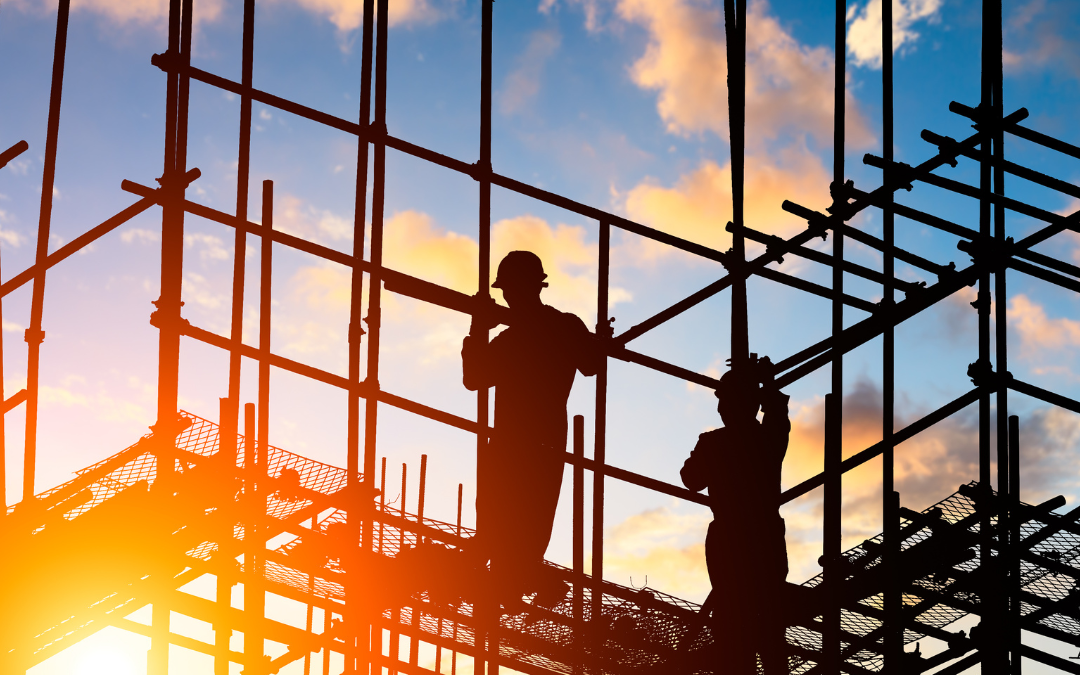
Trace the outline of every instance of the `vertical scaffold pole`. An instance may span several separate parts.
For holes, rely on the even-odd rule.
[[[992,490],[991,427],[992,406],[990,388],[982,388],[979,400],[979,482],[980,494],[976,506],[982,513],[980,524],[980,573],[981,596],[988,607],[979,626],[984,636],[991,635],[980,643],[983,672],[989,675],[1004,675],[1002,660],[1008,656],[1001,646],[1001,640],[991,637],[1000,623],[994,600],[1000,593],[1000,580],[993,570]],[[981,98],[980,109],[983,123],[991,122],[991,111],[994,105],[993,87],[994,77],[992,63],[1001,56],[992,54],[995,28],[991,24],[992,5],[995,0],[983,0]],[[985,135],[980,146],[980,169],[979,236],[982,242],[989,243],[992,236],[992,203],[988,197],[992,189],[992,171],[993,133]],[[991,361],[991,315],[992,297],[991,274],[986,267],[979,279],[976,306],[978,313],[978,364],[980,368],[989,368]]]
[[[237,405],[235,399],[221,398],[219,406],[219,445],[218,458],[222,472],[227,471],[230,477],[235,475],[237,467]],[[214,555],[217,570],[215,598],[219,608],[231,607],[231,591],[235,581],[235,576],[232,572],[232,563],[237,551],[225,540]],[[223,621],[214,624],[215,642],[214,675],[228,675],[230,659],[230,640],[232,633],[230,622]],[[219,618],[223,618],[223,611]]]
[[[255,0],[244,0],[240,119],[237,173],[236,217],[244,222],[248,219],[252,104],[251,92],[253,73],[253,57]],[[240,395],[242,357],[240,348],[242,344],[246,265],[246,228],[236,227],[234,237],[234,250],[230,336],[228,398],[234,402],[233,413],[238,416]],[[235,416],[232,422],[234,429],[239,422]]]
[[[826,398],[826,435],[824,465],[826,477],[823,511],[823,552],[824,572],[828,585],[839,585],[843,580],[843,572],[838,563],[842,550],[841,522],[842,518],[842,475],[840,468],[842,456],[843,402],[843,354],[837,354],[831,364],[831,393]],[[833,180],[832,184],[834,215],[843,217],[845,165],[846,82],[846,0],[836,0],[834,31],[835,58],[834,73]],[[831,310],[831,332],[834,340],[838,340],[844,325],[844,308],[842,298],[844,286],[843,264],[844,254],[844,237],[842,228],[835,228],[832,233],[832,278],[833,296]],[[838,594],[834,593],[829,596],[836,602],[829,606],[824,625],[823,654],[827,672],[839,672],[841,659],[840,646],[840,625],[841,613]]]
[[[584,580],[584,468],[582,464],[584,457],[584,417],[576,414],[573,419],[573,451],[575,462],[573,467],[572,504],[573,531],[572,554],[573,580],[572,616],[576,633],[581,636],[581,625],[583,620]],[[583,650],[575,647],[574,657],[575,661],[573,673],[583,673],[579,661],[584,654]]]
[[[745,241],[742,229],[744,222],[745,128],[746,34],[746,0],[724,0],[724,7],[726,42],[728,65],[728,96],[732,185],[732,220],[734,227],[732,242],[733,263],[729,263],[729,272],[732,276],[731,333],[731,362],[733,367],[747,362],[749,358],[749,349],[746,278],[744,274],[745,262]]]
[[[491,247],[490,243],[491,207],[492,65],[493,0],[481,0],[482,14],[481,28],[480,155],[477,165],[476,177],[479,183],[478,237],[479,241],[478,282],[478,296],[483,299],[489,298]],[[473,610],[476,626],[476,650],[474,670],[478,675],[497,675],[499,667],[495,656],[498,652],[496,629],[498,621],[498,606],[485,607],[483,602],[474,605]],[[487,388],[477,390],[477,421],[480,432],[477,437],[477,448],[478,458],[488,440],[484,431],[489,425],[489,392]],[[486,325],[472,338],[486,343],[488,339],[488,330]]]
[[[262,585],[259,579],[261,573],[262,543],[259,538],[260,534],[259,520],[265,509],[264,504],[260,515],[261,489],[259,475],[259,452],[256,425],[256,405],[247,402],[244,407],[244,460],[246,517],[244,527],[244,608],[247,621],[244,627],[243,643],[245,659],[251,664],[261,659],[264,645],[258,622],[252,618],[257,615],[261,620],[264,610],[264,598]]]
[[[371,485],[375,470],[377,448],[374,439],[375,432],[373,419],[370,443],[365,433],[363,468],[361,473],[360,458],[360,406],[362,338],[365,332],[362,326],[364,276],[358,265],[354,265],[351,271],[350,311],[348,330],[348,371],[349,385],[347,409],[347,482],[354,491]],[[358,123],[362,131],[357,140],[356,179],[354,190],[353,259],[357,264],[363,260],[366,236],[367,192],[372,87],[373,37],[375,18],[375,0],[364,0],[363,9],[360,96]],[[366,489],[356,502],[363,508],[359,515],[349,510],[350,536],[358,540],[360,551],[370,551],[374,548],[372,505],[367,503],[371,491]],[[350,617],[352,623],[357,624],[359,635],[370,635],[373,643],[382,631],[359,619]],[[346,602],[362,593],[360,581],[347,571]]]
[[[1008,562],[997,566],[998,588],[1007,589],[995,611],[1000,614],[1001,638],[1001,653],[994,658],[1000,663],[1000,672],[1018,675],[1021,671],[1019,611],[1019,580],[1011,577],[1020,570],[1013,566],[1013,548],[1019,542],[1011,535],[1019,530],[1012,523],[1018,516],[1013,500],[1019,496],[1013,484],[1019,482],[1019,474],[1013,472],[1014,465],[1018,469],[1018,443],[1012,443],[1011,425],[1014,418],[1009,418],[1008,391],[1004,378],[1008,372],[1007,272],[1004,267],[994,273],[994,288],[995,370],[999,375],[995,409],[999,501],[1001,505],[998,528],[1001,555],[999,560]],[[984,76],[989,82],[990,107],[982,112],[992,126],[993,184],[994,195],[1001,196],[1005,193],[1003,109],[1002,16],[1002,0],[986,0],[983,8],[984,16]],[[1006,242],[1006,212],[1002,199],[996,199],[993,211],[994,241],[999,247]]]
[[[251,445],[255,450],[254,458],[255,474],[252,522],[259,523],[266,515],[266,505],[269,456],[269,418],[272,284],[273,181],[265,180],[262,185],[262,234],[260,246],[260,277],[259,334],[257,438]],[[245,613],[253,615],[248,617],[249,626],[262,621],[265,613],[265,594],[263,580],[265,537],[262,525],[255,524],[250,551],[259,551],[252,561],[252,575],[248,577],[254,585],[251,595],[251,605],[245,598]],[[264,646],[261,632],[255,634],[253,653],[261,659]]]
[[[1021,617],[1021,603],[1019,599],[1022,587],[1021,568],[1021,535],[1020,518],[1014,517],[1009,520],[1010,530],[1009,534],[1010,544],[1008,548],[1008,573],[1009,577],[1008,594],[1011,600],[1008,610],[1009,633],[1007,637],[1008,645],[1011,652],[1011,675],[1020,675],[1022,671],[1021,648],[1022,644]],[[1008,421],[1008,460],[1010,464],[1010,477],[1008,497],[1008,509],[1014,514],[1018,514],[1020,507],[1020,465],[1019,420],[1017,416],[1009,416]]]
[[[418,666],[420,626],[421,602],[414,601],[411,614],[412,632],[410,639],[410,647],[409,664],[414,667]],[[427,467],[428,454],[422,454],[419,481],[418,500],[417,523],[422,526],[424,518],[426,491]],[[423,537],[417,533],[417,545],[423,541]]]
[[[885,631],[883,656],[886,670],[895,671],[900,668],[903,650],[902,597],[898,582],[898,559],[900,548],[899,513],[899,496],[895,489],[895,469],[893,441],[895,405],[895,330],[891,321],[883,334],[882,419],[882,437],[885,450],[882,459],[882,508],[884,543],[883,564],[885,581],[883,603]],[[885,164],[882,183],[891,184],[894,155],[894,111],[893,4],[885,1],[882,5],[882,141]],[[882,303],[887,313],[895,312],[895,215],[892,208],[893,190],[886,190],[882,206],[882,222],[884,246],[883,268],[884,280]]]
[[[372,271],[368,292],[368,313],[366,319],[368,330],[367,374],[364,386],[366,390],[364,433],[364,476],[374,476],[377,447],[378,405],[381,335],[381,306],[384,214],[385,198],[387,64],[388,52],[388,0],[378,0],[375,28],[375,82],[374,121],[369,128],[374,154],[371,217],[371,231],[369,257]],[[355,625],[352,634],[356,637],[347,639],[346,670],[358,670],[360,666],[355,647],[355,638],[360,640],[360,659],[366,659],[363,665],[365,673],[370,667],[370,626]],[[350,327],[350,337],[359,340],[359,325],[353,321]],[[365,503],[366,496],[361,496],[360,501],[364,513],[370,513],[370,505]],[[354,319],[359,310],[359,296],[353,296]],[[349,581],[354,588],[353,593],[358,593],[361,580]],[[358,480],[354,467],[350,466],[350,480]],[[365,20],[369,19],[368,11],[371,0],[365,0]],[[353,278],[354,289],[361,289],[355,274]],[[360,111],[361,119],[365,119],[369,112],[365,109]],[[364,537],[370,538],[371,527],[367,527]],[[358,183],[361,171],[358,156]],[[350,577],[360,574],[355,568]],[[358,191],[357,204],[362,202]],[[354,247],[359,243],[354,237]],[[366,156],[363,164],[366,172]]]
[[[229,437],[233,451],[233,469],[236,465],[237,431],[239,423],[243,328],[246,270],[247,233],[244,227],[236,227],[234,235],[234,251],[231,306],[228,393],[229,409],[222,408],[220,423],[221,438]],[[244,222],[248,220],[252,103],[255,0],[245,0],[243,9],[241,91],[237,172],[236,217]],[[215,675],[229,675],[229,639],[233,631],[224,625],[216,632],[215,641],[218,653],[215,658]],[[233,579],[219,576],[217,582],[217,603],[223,607],[230,605]],[[245,466],[251,464],[252,438],[245,438]],[[245,630],[245,648],[249,641],[247,630]],[[246,594],[249,581],[244,586]],[[245,551],[245,559],[250,560]]]
[[[591,593],[590,619],[599,628],[602,614],[604,561],[604,541],[603,537],[605,492],[606,440],[608,374],[608,360],[606,355],[596,376],[596,396],[594,414],[594,455],[592,512],[591,571],[593,582]],[[609,305],[610,271],[610,242],[611,224],[603,220],[599,225],[598,291],[596,335],[604,343],[612,338],[612,330]]]
[[[165,148],[162,184],[165,197],[162,208],[161,270],[160,295],[150,321],[159,330],[159,352],[157,396],[157,419],[155,427],[157,458],[157,472],[155,480],[160,490],[172,482],[175,462],[173,448],[177,427],[182,287],[185,183],[180,179],[186,171],[186,157],[190,79],[187,73],[190,65],[193,12],[193,0],[171,0],[170,5],[168,60],[172,62],[169,71],[167,87]],[[159,596],[153,604],[151,648],[148,657],[148,675],[164,675],[168,672],[170,609]]]
[[[23,470],[22,501],[33,498],[35,491],[38,404],[39,398],[40,348],[45,336],[42,328],[44,291],[46,275],[45,267],[50,237],[63,82],[66,57],[66,49],[70,10],[70,0],[61,0],[58,9],[51,80],[49,108],[35,259],[35,273],[33,279],[30,327],[23,334],[28,346],[27,359],[27,390]]]
[[[825,395],[825,435],[824,470],[826,477],[823,519],[824,523],[822,562],[826,581],[834,590],[828,594],[829,603],[822,627],[824,672],[839,672],[839,665],[842,659],[840,635],[840,624],[841,614],[839,586],[843,581],[843,570],[840,563],[841,545],[841,496],[842,420],[841,415],[842,395],[834,392]]]

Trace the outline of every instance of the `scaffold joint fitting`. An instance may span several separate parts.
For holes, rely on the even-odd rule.
[[[27,328],[24,332],[24,340],[29,344],[41,344],[45,337],[45,332],[39,328]]]

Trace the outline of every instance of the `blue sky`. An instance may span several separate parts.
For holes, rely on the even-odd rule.
[[[495,171],[691,240],[726,250],[731,206],[722,5],[701,0],[546,0],[495,4],[493,160]],[[147,319],[157,296],[160,214],[152,209],[50,272],[46,293],[39,491],[135,441],[154,420],[156,336]],[[53,220],[53,250],[134,201],[120,180],[150,184],[161,173],[166,76],[150,64],[150,54],[165,51],[165,1],[83,0],[72,9]],[[784,198],[818,209],[827,205],[832,158],[832,2],[750,2],[748,57],[747,225],[788,237],[803,224],[778,208]],[[388,119],[390,134],[470,163],[479,155],[479,4],[462,0],[391,0]],[[4,279],[31,264],[40,192],[55,7],[35,0],[7,0],[0,8],[0,147],[26,138],[32,148],[0,174],[0,249]],[[934,152],[918,135],[924,127],[961,139],[971,126],[947,110],[950,100],[978,104],[979,3],[968,0],[905,0],[896,5],[896,157],[915,165]],[[249,212],[258,215],[260,181],[275,181],[275,226],[347,252],[351,247],[356,138],[255,103]],[[254,83],[263,90],[354,121],[360,87],[359,0],[277,0],[257,3]],[[468,293],[475,292],[478,188],[470,178],[388,151],[386,264]],[[608,458],[614,464],[673,483],[699,433],[719,424],[711,391],[616,361],[612,364]],[[702,545],[707,512],[609,480],[607,576],[615,582],[649,585],[699,602],[708,591]],[[1071,120],[1080,96],[1080,50],[1069,38],[1079,18],[1073,3],[1035,0],[1005,3],[1005,108],[1028,107],[1028,126],[1080,144]],[[536,250],[551,276],[546,301],[595,322],[597,222],[494,188],[492,205],[494,261],[515,247]],[[388,391],[472,418],[473,397],[461,386],[457,352],[469,320],[454,313],[393,296],[387,300],[382,385]],[[273,351],[334,372],[345,373],[348,285],[346,270],[275,248]],[[965,366],[976,358],[974,297],[968,288],[897,330],[898,425],[904,425],[969,390]],[[1074,296],[1011,271],[1009,278],[1010,369],[1017,377],[1077,398],[1075,351],[1080,335]],[[617,334],[722,275],[722,268],[617,231],[612,238],[613,315]],[[453,520],[457,483],[465,483],[467,523],[474,491],[472,437],[399,411],[381,411],[379,456],[389,457],[388,484],[397,484],[402,461],[417,471],[420,453],[430,454],[428,514]],[[867,191],[878,185],[879,172],[861,163],[863,152],[881,154],[879,2],[849,3],[847,176]],[[969,409],[898,449],[898,485],[905,505],[921,509],[976,477],[974,409]],[[342,466],[345,460],[345,398],[338,392],[279,373],[272,378],[271,443]],[[235,210],[238,98],[195,82],[192,87],[189,164],[203,170],[189,198],[225,211]],[[1022,417],[1026,500],[1078,492],[1069,457],[1080,436],[1076,417],[1014,393],[1009,403]],[[186,228],[185,317],[206,329],[227,333],[233,236],[226,228],[190,216]],[[759,279],[750,284],[751,349],[778,360],[828,335],[828,303]],[[632,348],[716,377],[728,356],[728,296],[724,294],[631,343]],[[873,341],[848,356],[845,446],[853,453],[880,439],[881,341]],[[195,66],[233,80],[240,80],[241,2],[196,0]],[[794,428],[784,481],[786,488],[820,471],[824,369],[790,387]],[[182,354],[181,407],[213,420],[227,381],[227,360],[213,349],[185,342]],[[846,547],[880,531],[880,465],[871,462],[845,479]],[[794,582],[816,574],[820,543],[820,491],[786,506]],[[22,387],[30,293],[26,287],[4,299],[5,392]],[[940,263],[968,264],[952,237],[898,218],[897,241]],[[976,228],[975,204],[921,184],[898,200]],[[1073,161],[1010,139],[1007,156],[1073,183],[1080,174]],[[22,409],[8,416],[8,498],[19,499]],[[257,340],[257,241],[248,243],[247,341]],[[1009,189],[1051,211],[1071,213],[1078,204],[1010,178]],[[562,504],[549,558],[570,561],[569,502]],[[570,406],[591,424],[594,382],[579,377]],[[1066,232],[1038,249],[1072,261],[1080,260],[1077,238]],[[781,270],[826,284],[829,270],[789,256]],[[880,270],[879,254],[851,242],[850,259]],[[848,292],[876,302],[881,288],[851,279]],[[1038,223],[1011,214],[1009,232],[1021,237]],[[255,400],[254,367],[244,363],[244,400]],[[976,173],[963,163],[940,173],[973,183]],[[879,235],[880,217],[868,211],[853,223]],[[901,278],[934,283],[935,277],[900,264]],[[865,315],[851,308],[849,324]]]

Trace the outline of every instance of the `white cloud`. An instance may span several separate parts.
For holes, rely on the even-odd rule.
[[[318,208],[293,195],[287,194],[277,198],[275,208],[274,228],[293,235],[314,241],[332,242],[351,241],[353,237],[353,220],[337,214],[329,210]]]
[[[339,31],[346,32],[355,30],[362,25],[364,0],[274,0],[279,3],[292,3],[314,14],[326,17]],[[427,0],[390,0],[388,20],[390,26],[412,23],[432,22],[440,18],[441,12]]]
[[[186,247],[198,249],[199,253],[200,259],[204,261],[213,260],[227,260],[231,258],[231,251],[225,247],[224,242],[218,237],[202,233],[189,233],[184,235],[184,242]]]
[[[228,296],[216,291],[213,283],[201,275],[191,272],[185,272],[182,284],[182,294],[185,302],[189,301],[207,309],[214,310],[226,306],[228,302]]]
[[[1030,359],[1048,359],[1060,362],[1062,349],[1080,347],[1080,322],[1066,317],[1049,318],[1044,307],[1023,294],[1019,294],[1010,299],[1006,314],[1009,325],[1019,334],[1021,356]]]
[[[160,237],[156,231],[142,228],[131,228],[121,233],[120,237],[122,242],[127,243],[131,243],[135,242],[142,243],[150,243],[159,241]]]
[[[722,10],[701,0],[619,0],[617,11],[622,20],[644,26],[650,35],[646,51],[632,66],[631,75],[636,85],[659,92],[657,107],[670,132],[685,135],[709,131],[724,138],[728,137],[727,66]],[[812,135],[822,143],[831,141],[833,118],[833,53],[825,47],[808,47],[799,43],[769,12],[766,0],[754,0],[748,10],[746,97],[747,141],[751,147],[762,140],[775,138],[783,131]],[[851,94],[847,94],[847,137],[850,147],[870,147],[875,141]]]
[[[0,228],[0,241],[14,247],[20,246],[26,239],[23,235],[13,230]],[[0,222],[5,221],[6,214],[2,211],[0,211]]]
[[[849,26],[847,40],[848,53],[857,65],[881,69],[882,61],[882,0],[871,0],[860,9],[858,5],[852,5],[848,11],[848,20]],[[919,23],[931,23],[937,21],[944,0],[892,0],[893,22],[893,53],[912,47],[920,35],[912,27]]]
[[[504,114],[519,113],[526,109],[539,92],[541,79],[546,62],[559,50],[561,38],[558,32],[547,30],[533,32],[525,49],[517,61],[517,66],[507,77],[500,98],[500,108]]]
[[[551,286],[544,291],[543,301],[562,310],[576,313],[587,322],[594,320],[596,297],[596,268],[597,244],[586,241],[585,227],[562,224],[552,225],[535,216],[522,216],[496,222],[492,228],[492,273],[504,254],[512,250],[531,250],[541,257]],[[406,211],[394,215],[386,222],[384,244],[384,263],[391,268],[471,295],[476,292],[479,246],[473,238],[442,228],[429,215],[416,211]],[[330,326],[330,317],[340,317],[350,304],[350,272],[343,267],[327,263],[299,268],[290,283],[296,306],[303,307],[308,314],[291,318],[290,338],[298,352],[311,353],[330,350],[342,338],[330,329],[320,331],[311,326],[305,327],[307,320]],[[389,293],[384,295],[384,322],[406,322],[419,328],[409,331],[410,339],[385,347],[425,363],[458,356],[462,337],[467,333],[469,319],[463,315]],[[609,291],[612,305],[630,300],[630,293],[616,286]]]
[[[732,217],[730,164],[720,165],[707,159],[671,187],[665,187],[648,180],[631,189],[625,197],[625,209],[631,219],[672,234],[720,250],[727,250],[732,236],[724,229]],[[805,221],[782,210],[781,204],[787,198],[811,208],[828,206],[831,176],[818,157],[803,146],[783,150],[775,158],[765,155],[747,157],[746,165],[744,219],[748,227],[785,238],[806,228]],[[659,258],[674,249],[642,239],[637,252],[649,259]]]

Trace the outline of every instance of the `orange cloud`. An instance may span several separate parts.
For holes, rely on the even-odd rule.
[[[1024,295],[1020,294],[1011,299],[1006,313],[1008,322],[1021,337],[1021,354],[1028,358],[1034,358],[1045,350],[1058,349],[1068,346],[1080,345],[1080,321],[1063,318],[1052,319],[1047,316],[1044,308]]]
[[[959,485],[978,478],[978,433],[977,412],[970,407],[896,447],[894,469],[895,487],[901,494],[903,505],[920,510],[955,492]],[[843,515],[842,528],[845,549],[881,532],[881,459],[875,459],[845,474],[843,478]],[[821,472],[824,464],[824,399],[816,399],[792,406],[792,427],[788,453],[784,463],[783,486],[788,489]],[[882,440],[882,395],[877,385],[862,380],[856,383],[843,399],[843,456],[848,457]],[[794,542],[813,552],[820,543],[822,510],[820,489],[786,507],[785,511],[794,510],[793,520],[789,520],[789,543]],[[919,406],[904,405],[901,397],[894,420],[894,429],[902,429],[928,412]],[[1032,429],[1034,435],[1041,436],[1043,432]],[[1046,445],[1040,442],[1030,441],[1030,445]]]
[[[698,0],[620,0],[617,11],[621,19],[644,26],[651,37],[644,55],[630,68],[634,82],[643,88],[659,90],[658,109],[670,132],[684,135],[710,131],[726,139],[728,131],[727,68],[722,11]],[[748,143],[752,146],[756,140],[773,139],[784,129],[813,135],[821,142],[831,142],[833,118],[833,53],[825,47],[809,48],[798,43],[768,12],[767,2],[759,0],[750,4],[747,22],[747,52],[746,111]],[[851,94],[847,94],[847,142],[853,147],[871,147],[875,141]]]
[[[680,513],[668,507],[661,507],[636,514],[607,529],[605,535],[604,577],[622,585],[648,586],[690,601],[703,602],[711,587],[706,566],[704,543],[708,525],[712,518],[706,509],[702,508],[693,513]],[[586,570],[590,566],[591,560],[586,562]]]
[[[543,261],[550,285],[542,297],[546,303],[581,316],[588,323],[595,320],[597,244],[586,242],[586,228],[561,224],[554,226],[535,216],[522,216],[496,222],[492,228],[492,274],[503,256],[511,250],[531,250]],[[417,211],[406,211],[394,215],[386,222],[384,240],[384,264],[393,269],[469,294],[477,291],[479,245],[473,238],[442,228],[428,215]],[[301,267],[293,277],[291,284],[293,299],[312,317],[298,317],[283,323],[281,330],[292,331],[292,349],[303,354],[325,351],[343,338],[333,330],[322,331],[306,324],[318,315],[338,316],[348,308],[350,300],[350,275],[348,269],[330,264]],[[420,323],[424,329],[409,331],[409,338],[386,348],[417,356],[425,363],[458,356],[461,339],[468,331],[469,317],[390,293],[384,295],[385,321]],[[610,291],[611,304],[630,300],[630,294],[617,286]]]
[[[730,246],[731,236],[724,227],[732,219],[730,162],[721,166],[707,159],[694,171],[681,177],[675,187],[664,187],[648,181],[633,188],[626,195],[625,206],[628,217],[671,234],[723,251]],[[811,208],[819,209],[831,203],[828,188],[832,176],[818,157],[802,145],[781,151],[778,160],[764,154],[748,157],[746,162],[744,215],[747,226],[786,238],[806,228],[805,221],[782,210],[781,203],[787,198]],[[652,242],[642,242],[640,250],[645,257],[655,259],[671,249]]]
[[[882,65],[882,0],[871,0],[860,10],[856,4],[849,9],[847,18],[850,25],[847,37],[847,50],[857,65],[880,69]],[[893,53],[906,47],[910,48],[920,35],[911,28],[918,22],[931,22],[936,21],[944,0],[892,0],[893,16]]]

